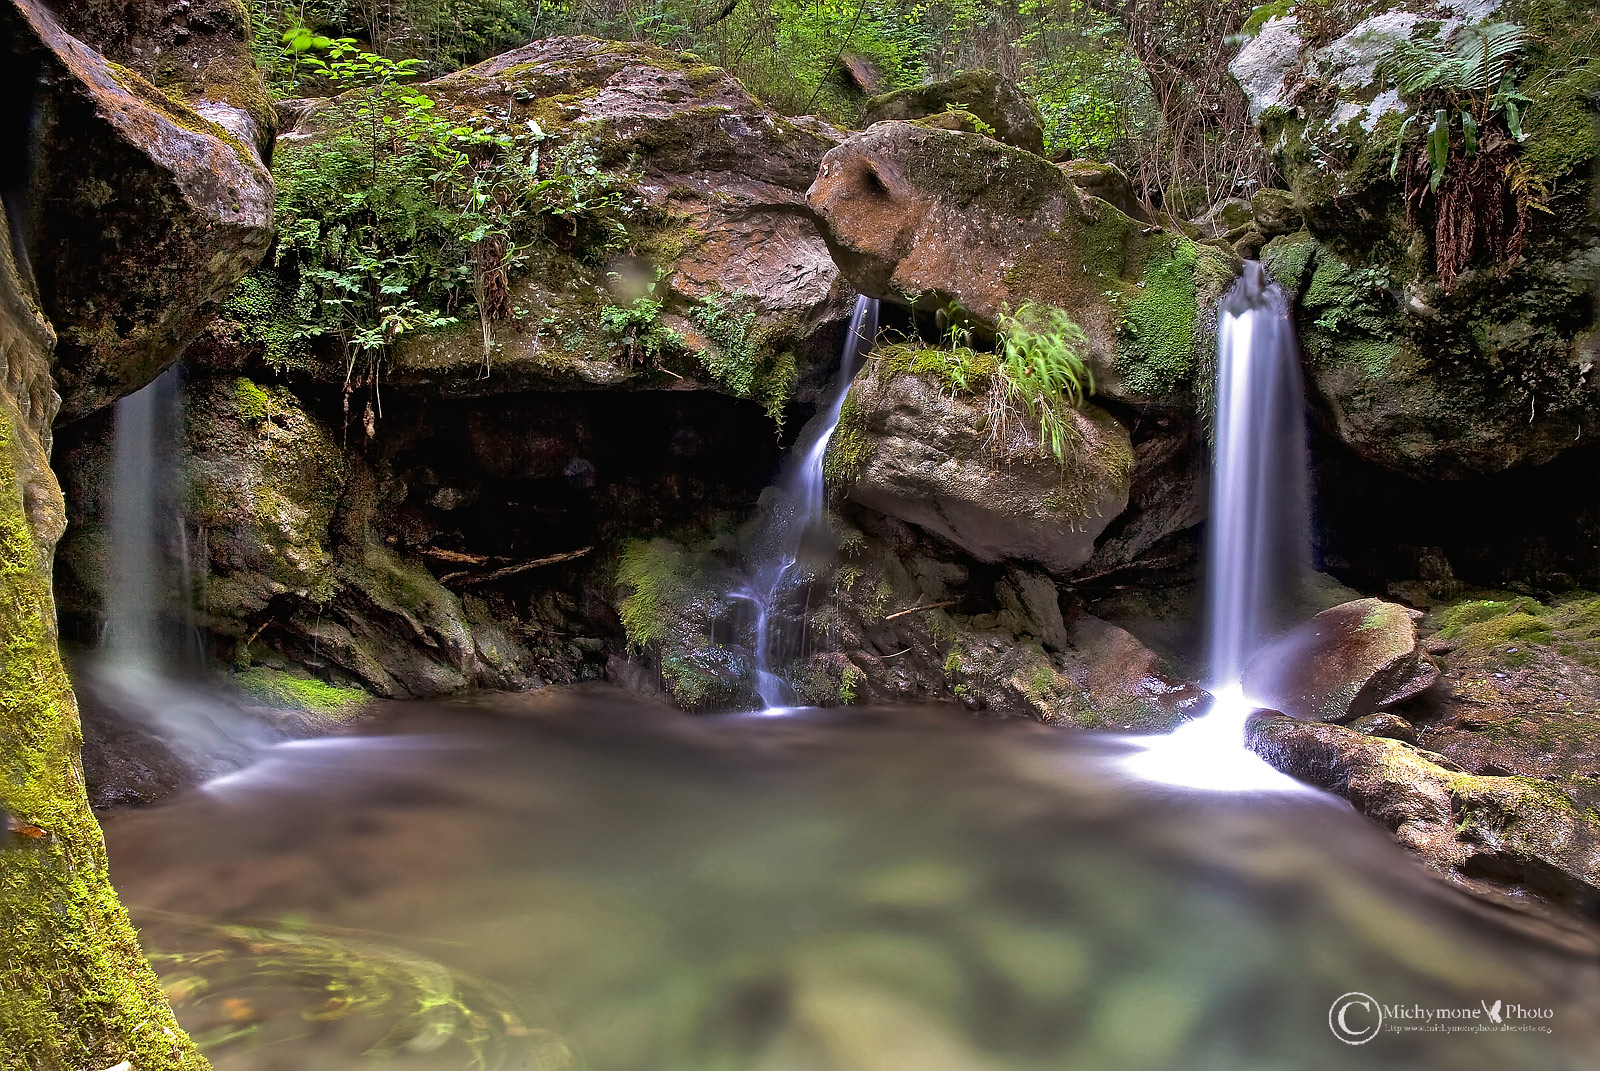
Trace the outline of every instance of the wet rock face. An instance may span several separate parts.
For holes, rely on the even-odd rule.
[[[867,102],[862,119],[862,127],[889,120],[912,120],[957,111],[970,113],[989,127],[996,140],[1036,154],[1044,153],[1043,125],[1036,104],[1014,83],[993,71],[980,70],[967,72],[934,83],[895,91],[875,97]]]
[[[850,138],[826,156],[807,197],[819,216],[830,248],[845,277],[861,292],[929,313],[954,303],[981,326],[993,328],[1003,314],[1029,302],[1058,306],[1082,328],[1089,341],[1097,389],[1103,395],[1138,403],[1191,404],[1198,373],[1214,350],[1215,305],[1236,276],[1232,257],[1138,220],[1095,193],[1116,194],[1112,177],[1083,189],[1060,168],[1034,155],[970,133],[886,121]]]
[[[1468,599],[1436,607],[1423,622],[1425,656],[1444,664],[1438,685],[1390,710],[1359,717],[1347,729],[1280,718],[1259,719],[1249,727],[1250,746],[1287,773],[1345,796],[1437,866],[1464,881],[1518,886],[1593,911],[1600,903],[1600,721],[1595,712],[1600,706],[1600,601],[1581,595],[1544,603],[1525,597]]]
[[[920,375],[904,374],[882,379],[871,374],[860,377],[846,402],[850,417],[836,448],[851,457],[837,459],[841,469],[848,464],[847,493],[852,501],[915,525],[953,543],[981,561],[1033,561],[1056,573],[1067,573],[1089,560],[1097,536],[1127,505],[1132,452],[1126,429],[1107,413],[1089,404],[1070,413],[1071,439],[1065,461],[1058,461],[1033,440],[1013,450],[994,448],[984,399],[952,395]]]
[[[1297,316],[1314,403],[1323,423],[1362,457],[1394,471],[1427,480],[1461,479],[1549,461],[1565,450],[1600,436],[1600,381],[1587,370],[1595,363],[1596,286],[1600,284],[1600,225],[1593,211],[1596,107],[1593,95],[1565,85],[1563,73],[1578,62],[1591,14],[1580,5],[1525,5],[1504,16],[1487,15],[1496,5],[1453,1],[1439,5],[1391,4],[1364,8],[1361,22],[1307,29],[1293,14],[1268,20],[1232,65],[1270,153],[1293,194],[1292,211],[1257,212],[1262,236],[1280,235],[1262,253],[1273,272],[1298,298]],[[1500,169],[1549,191],[1540,208],[1524,205],[1510,191],[1499,191],[1510,221],[1519,210],[1525,246],[1520,257],[1490,255],[1483,249],[1447,284],[1438,271],[1437,205],[1426,160],[1408,181],[1406,163],[1392,175],[1396,139],[1409,121],[1412,135],[1431,121],[1433,103],[1406,100],[1378,71],[1384,57],[1406,42],[1442,43],[1455,29],[1487,17],[1517,20],[1531,31],[1514,64],[1520,86],[1546,86]],[[1457,134],[1442,190],[1470,167]],[[1510,145],[1510,135],[1497,119],[1481,136]],[[1493,204],[1497,190],[1477,189],[1475,203]],[[1336,39],[1316,38],[1331,27]]]
[[[1086,221],[1086,209],[1076,187],[1054,166],[1037,156],[999,144],[980,135],[922,127],[907,123],[888,123],[858,134],[827,154],[807,196],[822,218],[831,249],[845,274],[862,292],[932,310],[956,299],[969,312],[993,324],[1001,312],[1023,301],[1015,274],[1031,243],[1017,240],[1020,226],[1033,236],[1056,235]]]
[[[272,234],[272,182],[253,148],[132,72],[112,64],[61,28],[48,10],[27,0],[14,0],[0,9],[11,43],[8,61],[37,72],[31,145],[12,145],[6,149],[30,160],[34,179],[15,215],[44,310],[57,330],[56,369],[64,421],[80,417],[149,382],[177,356],[233,284],[263,257]]]
[[[1311,720],[1344,721],[1369,715],[1418,696],[1438,679],[1438,668],[1424,657],[1417,639],[1416,612],[1372,597],[1331,607],[1264,649],[1251,660],[1243,676],[1244,691],[1257,701],[1291,716]]]
[[[256,69],[250,46],[251,28],[245,6],[233,0],[76,0],[42,0],[64,29],[110,60],[133,70],[168,95],[187,102],[199,113],[254,148],[263,159],[269,159],[275,124],[270,99]]]

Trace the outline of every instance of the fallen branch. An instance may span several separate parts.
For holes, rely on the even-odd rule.
[[[954,606],[958,603],[959,599],[952,599],[928,604],[915,606],[889,615],[883,619],[885,623],[911,614]]]
[[[488,582],[548,565],[574,560],[592,552],[593,547],[589,546],[572,551],[523,562],[474,576],[465,570],[440,576],[440,582],[460,581],[463,586]]]
[[[446,561],[479,565],[487,564],[490,560],[489,556],[467,553],[432,547],[425,547],[419,552],[426,556]]]

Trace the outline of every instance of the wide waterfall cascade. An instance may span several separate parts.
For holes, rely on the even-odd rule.
[[[823,520],[826,500],[824,466],[827,449],[837,426],[849,388],[877,334],[878,300],[858,295],[842,349],[839,373],[829,401],[801,431],[789,460],[776,483],[763,497],[763,519],[757,554],[746,586],[734,596],[753,604],[755,617],[752,650],[757,691],[767,712],[791,708],[797,700],[792,687],[779,670],[798,638],[780,620],[780,606],[786,587],[795,581],[805,542]]]
[[[183,374],[175,365],[145,387],[117,402],[113,414],[111,481],[102,506],[107,529],[104,617],[105,625],[99,658],[81,660],[78,681],[86,699],[95,709],[144,727],[192,770],[208,775],[236,769],[252,760],[260,748],[283,739],[283,734],[252,717],[237,705],[181,677],[202,667],[205,655],[191,604],[190,549],[182,506],[178,461],[181,453]]]
[[[1309,505],[1303,387],[1287,297],[1252,260],[1220,308],[1207,556],[1206,637],[1208,688],[1216,700],[1208,714],[1147,743],[1128,763],[1141,776],[1186,787],[1225,790],[1305,790],[1244,747],[1244,723],[1257,706],[1244,694],[1240,681],[1246,663],[1280,624],[1286,599],[1309,567]]]

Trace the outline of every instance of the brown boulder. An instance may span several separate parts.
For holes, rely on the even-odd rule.
[[[436,102],[436,114],[458,122],[535,121],[544,136],[537,149],[546,171],[567,152],[605,176],[626,239],[592,247],[560,220],[546,230],[532,207],[508,222],[526,238],[525,266],[511,272],[507,304],[518,311],[493,323],[493,355],[486,361],[482,327],[475,313],[458,326],[405,335],[395,347],[382,388],[487,397],[532,389],[612,388],[717,389],[781,406],[796,377],[829,380],[837,364],[837,331],[848,318],[854,297],[841,279],[804,198],[822,157],[843,136],[824,122],[786,118],[754,98],[726,71],[667,50],[582,37],[543,39],[417,87]],[[277,142],[279,160],[292,164],[325,153],[360,98],[358,93],[282,109],[295,122]],[[628,352],[607,317],[633,318],[668,341],[661,365]],[[344,356],[328,347],[294,358],[323,383],[344,384]],[[286,275],[273,285],[291,295],[297,282]]]
[[[1062,462],[1033,442],[998,453],[991,444],[985,399],[946,391],[920,374],[860,375],[852,388],[830,450],[829,469],[853,501],[937,535],[982,561],[1032,561],[1061,574],[1082,565],[1093,552],[1096,537],[1126,507],[1132,453],[1126,429],[1105,411],[1088,404],[1070,413],[1072,441]]]
[[[43,310],[57,330],[56,373],[65,421],[80,417],[152,381],[199,331],[215,304],[264,255],[272,236],[273,189],[270,176],[250,145],[128,69],[113,63],[65,31],[48,9],[33,0],[9,0],[0,7],[0,31],[8,41],[7,62],[37,74],[30,82],[36,99],[12,103],[35,114],[30,144],[11,144],[4,150],[31,161],[28,203],[10,205],[25,248],[18,250],[34,278]]]
[[[1084,192],[1056,164],[977,134],[886,121],[850,138],[826,155],[808,197],[841,272],[859,292],[930,312],[954,302],[981,326],[994,327],[1003,314],[1029,301],[1063,308],[1087,335],[1098,393],[1132,401],[1180,401],[1191,396],[1197,372],[1214,347],[1215,305],[1235,277],[1234,261],[1224,253],[1133,218],[1105,199]]]
[[[1242,681],[1246,693],[1258,702],[1298,718],[1342,722],[1376,712],[1419,695],[1438,679],[1438,669],[1422,655],[1417,638],[1416,612],[1372,597],[1345,603],[1325,610],[1258,653],[1246,668]]]
[[[862,120],[863,127],[888,120],[914,120],[960,110],[969,113],[988,127],[987,133],[998,141],[1040,155],[1044,153],[1044,134],[1042,120],[1036,105],[1016,84],[994,71],[978,69],[925,85],[893,91],[867,101]]]

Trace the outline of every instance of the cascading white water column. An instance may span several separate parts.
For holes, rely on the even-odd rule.
[[[789,638],[776,627],[778,604],[798,561],[807,532],[823,519],[826,495],[824,465],[827,449],[838,423],[849,388],[877,334],[879,301],[858,295],[842,350],[838,376],[829,403],[811,419],[798,437],[789,462],[775,486],[777,501],[769,503],[760,559],[753,569],[747,589],[739,595],[754,605],[755,615],[753,649],[757,690],[766,711],[784,710],[796,702],[793,689],[776,667],[782,664]]]
[[[1251,260],[1220,308],[1207,557],[1206,641],[1208,685],[1216,701],[1205,716],[1146,743],[1129,761],[1129,768],[1143,777],[1188,787],[1226,790],[1301,789],[1299,784],[1276,771],[1244,747],[1244,722],[1256,707],[1244,694],[1240,682],[1245,666],[1282,620],[1294,588],[1309,568],[1309,516],[1303,388],[1287,297]]]
[[[111,480],[105,491],[109,544],[105,582],[105,632],[103,646],[117,661],[152,671],[162,667],[163,604],[170,601],[166,540],[169,528],[182,523],[177,512],[173,473],[181,400],[181,371],[174,365],[140,390],[118,401],[114,407]]]
[[[1282,621],[1284,605],[1309,568],[1307,466],[1303,384],[1287,299],[1280,287],[1266,279],[1260,263],[1248,261],[1243,275],[1221,306],[1207,559],[1207,667],[1212,681],[1220,686],[1238,683],[1247,662]]]

